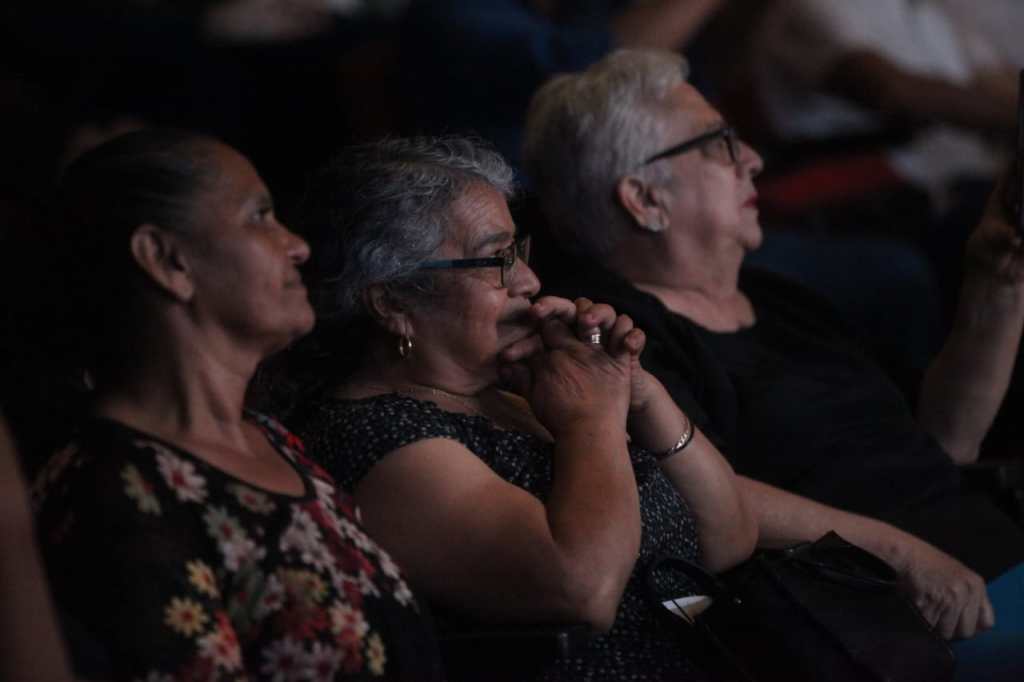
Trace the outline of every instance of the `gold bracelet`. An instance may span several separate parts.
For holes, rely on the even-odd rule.
[[[660,462],[681,451],[689,445],[695,433],[692,423],[685,414],[683,415],[685,422],[683,431],[676,443],[672,447],[661,453],[655,455],[655,459]]]

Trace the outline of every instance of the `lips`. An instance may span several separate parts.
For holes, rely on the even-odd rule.
[[[298,270],[293,270],[293,276],[287,278],[284,284],[285,288],[297,288],[306,289],[306,286],[301,274]]]
[[[743,206],[747,208],[757,208],[758,202],[758,195],[754,194],[744,202]]]

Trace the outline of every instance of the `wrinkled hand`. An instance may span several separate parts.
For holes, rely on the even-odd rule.
[[[981,275],[1006,286],[1019,286],[1024,284],[1024,242],[1009,222],[1003,204],[1006,182],[1005,178],[996,187],[989,199],[984,213],[980,222],[968,239],[966,249],[966,264],[968,274]]]
[[[558,297],[549,296],[538,299],[531,308],[530,313],[539,324],[548,319],[555,318],[570,326],[579,340],[588,341],[593,330],[600,330],[602,337],[602,346],[611,356],[627,355],[629,360],[630,376],[630,397],[629,410],[631,414],[643,410],[656,389],[657,380],[642,368],[639,358],[646,344],[646,337],[643,331],[635,327],[631,318],[626,315],[618,315],[612,307],[606,304],[596,303],[586,298],[579,298],[573,301]],[[539,351],[542,345],[539,339],[525,341],[506,350],[501,358],[507,362],[514,361]]]
[[[600,347],[581,341],[570,326],[557,316],[548,316],[541,324],[539,342],[543,344],[543,349],[521,355],[531,343],[521,343],[503,353],[502,378],[511,389],[525,398],[542,424],[556,436],[567,427],[591,419],[612,420],[626,424],[630,370],[628,353],[610,354]]]
[[[994,610],[988,597],[984,580],[957,560],[935,548],[922,542],[913,549],[906,568],[902,572],[909,585],[915,603],[926,620],[946,639],[965,639],[992,627],[995,621]]]

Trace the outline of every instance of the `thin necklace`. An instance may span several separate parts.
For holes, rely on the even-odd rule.
[[[475,415],[480,416],[484,416],[479,406],[469,401],[471,396],[453,393],[439,388],[427,386],[422,386],[414,384],[402,384],[393,386],[371,382],[364,382],[365,386],[401,394],[418,393],[423,394],[427,394],[435,398],[439,397],[447,399],[465,408]]]

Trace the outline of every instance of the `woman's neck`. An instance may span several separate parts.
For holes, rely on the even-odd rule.
[[[414,343],[408,357],[401,357],[397,351],[393,336],[381,336],[372,339],[368,345],[371,350],[365,356],[348,379],[393,386],[408,386],[438,390],[458,396],[472,397],[485,391],[498,381],[496,374],[485,366],[470,368],[448,353],[440,352],[428,342]]]
[[[702,252],[692,244],[685,244],[676,248],[665,244],[664,248],[646,249],[639,253],[623,252],[611,267],[638,288],[655,296],[669,309],[712,331],[733,332],[753,325],[757,321],[751,302],[739,288],[739,275],[743,253],[732,254],[728,257]]]
[[[146,360],[139,366],[115,373],[101,381],[93,412],[178,443],[194,440],[212,441],[241,446],[244,442],[242,431],[246,390],[256,366],[255,359],[245,360],[242,355],[218,357],[201,343],[187,344],[168,343],[166,339],[162,342],[141,345],[146,350],[137,354]]]
[[[446,411],[485,417],[504,429],[528,432],[548,441],[552,439],[551,435],[536,419],[527,402],[522,397],[501,390],[494,384],[483,384],[473,392],[458,389],[445,382],[433,381],[429,377],[401,367],[383,367],[367,362],[335,389],[335,395],[346,398],[363,398],[390,393],[395,393],[423,401],[433,402]]]
[[[633,282],[636,287],[658,298],[666,308],[689,319],[702,327],[711,331],[725,333],[738,331],[753,326],[756,322],[756,315],[752,303],[738,288],[731,291],[717,290],[708,291],[696,288],[679,288],[641,282]]]
[[[488,390],[488,385],[471,382],[455,382],[449,375],[440,380],[431,373],[417,368],[415,360],[375,361],[371,356],[338,387],[338,394],[359,397],[394,392],[432,401],[455,410],[475,414],[483,414],[482,397]]]

